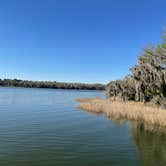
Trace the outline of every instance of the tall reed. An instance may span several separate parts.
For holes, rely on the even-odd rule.
[[[92,112],[99,113],[103,113],[108,117],[116,119],[124,119],[136,121],[143,122],[150,125],[163,126],[165,127],[166,125],[166,110],[159,108],[155,107],[152,105],[144,105],[143,103],[139,102],[130,102],[130,101],[123,103],[125,102],[115,101],[110,101],[110,99],[106,99],[94,98],[91,99],[89,98],[85,99],[79,99],[77,100],[79,108],[85,110]]]

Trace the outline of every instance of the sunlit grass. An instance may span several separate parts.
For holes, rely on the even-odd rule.
[[[166,110],[161,109],[156,107],[152,105],[146,105],[140,102],[132,102],[128,101],[128,102],[113,101],[110,99],[91,98],[87,98],[85,99],[79,99],[77,100],[79,108],[85,110],[97,113],[104,113],[107,117],[115,119],[124,119],[138,121],[144,122],[147,124],[151,125],[166,126]]]

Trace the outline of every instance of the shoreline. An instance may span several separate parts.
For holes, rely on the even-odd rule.
[[[153,105],[144,105],[143,103],[139,102],[134,102],[130,101],[123,103],[125,102],[118,101],[114,101],[110,99],[92,98],[83,98],[81,99],[77,99],[78,104],[78,108],[79,108],[86,111],[98,114],[103,113],[106,117],[114,119],[119,120],[123,119],[124,120],[134,121],[144,123],[147,125],[151,125],[155,126],[164,127],[166,126],[166,110],[159,108],[158,108]]]
[[[29,80],[11,79],[0,79],[0,87],[16,87],[33,88],[41,88],[58,89],[68,89],[85,90],[105,90],[106,86],[106,85],[98,83],[88,83],[70,82],[66,82],[48,81],[35,81]]]
[[[70,89],[64,88],[52,88],[38,87],[28,87],[14,86],[0,86],[0,88],[11,88],[22,89],[20,88],[29,89],[42,89],[57,90],[66,90],[81,91],[93,91],[91,92],[96,91],[103,92],[104,94],[105,90],[101,90],[91,89],[74,89],[68,88]]]

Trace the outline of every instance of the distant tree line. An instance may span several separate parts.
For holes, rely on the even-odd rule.
[[[30,81],[26,80],[12,79],[0,79],[0,86],[7,87],[20,87],[37,88],[45,88],[62,89],[68,89],[89,90],[105,90],[105,85],[101,84],[93,84],[77,83],[70,83],[51,81]]]
[[[112,81],[108,84],[106,90],[108,98],[109,97],[113,97],[121,99],[123,101],[131,100],[136,101],[145,102],[143,103],[152,102],[162,107],[166,108],[166,33],[165,33],[162,39],[162,43],[157,45],[158,46],[154,47],[151,46],[144,49],[142,54],[138,57],[138,61],[137,64],[130,69],[131,73],[131,74],[125,77],[124,79],[120,80]]]

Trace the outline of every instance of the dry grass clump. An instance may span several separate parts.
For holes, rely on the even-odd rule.
[[[91,111],[97,113],[104,113],[107,117],[117,119],[125,119],[129,120],[140,121],[150,125],[166,126],[166,110],[161,109],[153,106],[151,105],[144,105],[143,103],[139,102],[131,102],[129,101],[125,103],[124,102],[116,101],[112,101],[111,103],[110,99],[104,99],[96,98],[90,99],[86,98],[88,99],[78,99],[78,107],[84,110]]]
[[[77,99],[78,104],[79,103],[78,107],[81,109],[92,112],[97,113],[101,113],[103,112],[106,101],[104,99],[96,98],[86,98],[84,99]]]
[[[130,124],[132,125],[130,125],[132,129],[138,129],[147,131],[153,133],[160,135],[162,134],[166,134],[166,128],[163,126],[155,125],[151,125],[149,124],[136,121],[132,121]]]

